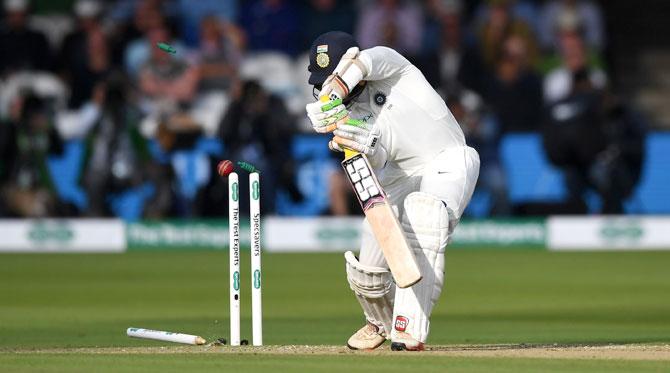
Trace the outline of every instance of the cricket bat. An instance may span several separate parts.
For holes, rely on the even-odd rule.
[[[359,202],[381,249],[397,286],[401,288],[407,288],[419,282],[422,278],[418,265],[400,224],[365,154],[358,153],[349,149],[345,149],[345,158],[341,164],[353,188]],[[328,102],[328,97],[323,96],[320,101]]]

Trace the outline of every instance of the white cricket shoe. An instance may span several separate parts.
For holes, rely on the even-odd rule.
[[[415,339],[409,334],[405,332],[398,332],[396,336],[392,339],[391,350],[396,351],[423,351],[425,348],[424,343],[421,342]]]
[[[350,349],[357,350],[370,350],[374,349],[378,347],[384,343],[386,339],[382,332],[381,334],[378,327],[370,323],[368,323],[361,328],[349,338],[347,345]]]

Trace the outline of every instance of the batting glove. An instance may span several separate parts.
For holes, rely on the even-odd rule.
[[[349,119],[337,124],[336,128],[333,132],[334,136],[329,146],[333,150],[341,151],[346,148],[371,156],[375,155],[381,134],[378,126],[359,120]]]
[[[335,99],[337,100],[330,101],[324,104],[323,102],[319,101],[307,104],[306,107],[307,114],[315,131],[319,133],[326,133],[333,132],[337,127],[337,123],[347,117],[349,113],[341,99]]]

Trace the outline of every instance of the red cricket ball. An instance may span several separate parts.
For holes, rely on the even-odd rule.
[[[220,176],[224,177],[228,176],[231,172],[233,172],[234,165],[232,164],[234,163],[229,160],[224,160],[219,162],[217,167],[217,171]]]

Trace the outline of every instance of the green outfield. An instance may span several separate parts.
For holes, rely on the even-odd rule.
[[[123,254],[6,254],[0,255],[0,366],[2,371],[197,371],[237,368],[241,371],[267,370],[292,371],[389,371],[415,369],[422,371],[571,371],[662,371],[669,368],[668,353],[641,360],[625,359],[625,354],[600,360],[598,356],[506,356],[502,357],[426,352],[420,356],[299,350],[275,350],[254,354],[250,347],[238,355],[223,347],[191,347],[156,351],[142,347],[173,346],[167,343],[131,339],[125,336],[125,328],[132,326],[199,334],[209,340],[228,336],[228,252],[182,251],[178,252],[139,252]],[[430,344],[435,346],[508,344],[575,345],[639,344],[666,345],[670,342],[670,252],[555,253],[538,250],[452,250],[447,253],[447,279],[443,295],[432,318]],[[267,345],[341,345],[364,321],[344,277],[344,261],[341,254],[265,254],[263,263],[264,339]],[[248,285],[242,288],[243,338],[250,338]],[[248,256],[243,257],[242,280],[248,283]]]

